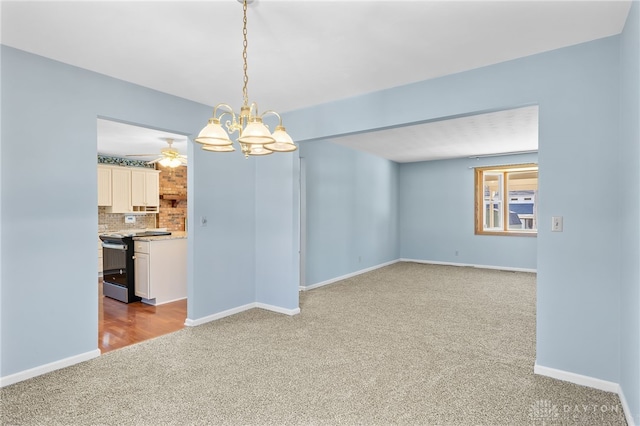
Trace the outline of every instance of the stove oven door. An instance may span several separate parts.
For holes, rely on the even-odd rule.
[[[120,244],[105,242],[102,244],[103,250],[103,281],[125,287],[127,286],[127,244]]]

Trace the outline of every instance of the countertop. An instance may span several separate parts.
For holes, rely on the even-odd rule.
[[[187,238],[187,232],[179,231],[172,231],[171,235],[155,236],[149,236],[133,237],[133,240],[138,241],[155,241],[164,240],[183,239]]]

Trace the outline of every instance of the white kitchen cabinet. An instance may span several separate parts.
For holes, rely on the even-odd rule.
[[[107,211],[111,213],[129,213],[133,211],[131,200],[131,173],[128,168],[118,167],[113,167],[111,170],[112,184],[112,202],[111,207],[107,207]]]
[[[159,208],[159,171],[147,169],[141,169],[137,170],[131,169],[131,197],[133,210],[143,212],[157,212]]]
[[[103,255],[102,242],[98,236],[98,275],[101,276],[103,275]]]
[[[159,209],[159,171],[151,169],[104,165],[98,165],[98,206],[106,206],[106,213],[157,213]]]
[[[112,182],[111,167],[107,167],[98,165],[97,171],[98,191],[98,206],[111,206],[112,202]]]
[[[136,252],[134,256],[135,284],[135,295],[145,299],[151,299],[153,298],[150,286],[150,271],[149,254]]]
[[[148,238],[144,241],[134,240],[135,294],[142,298],[142,302],[153,305],[157,305],[187,298],[187,238],[169,239],[160,237],[160,238]]]

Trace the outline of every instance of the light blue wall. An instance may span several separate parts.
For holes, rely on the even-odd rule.
[[[212,113],[209,107],[13,49],[2,45],[2,79],[0,161],[1,273],[0,277],[1,305],[1,378],[68,358],[94,352],[98,346],[98,290],[96,277],[97,197],[96,157],[97,151],[97,116],[184,134],[197,134]],[[257,159],[246,160],[239,153],[217,154],[204,152],[190,142],[189,195],[188,319],[197,320],[256,301],[260,289],[261,300],[286,309],[297,309],[298,283],[293,248],[297,235],[294,206],[297,202],[296,154],[282,154],[283,158],[256,168]],[[282,245],[284,261],[275,272],[255,267],[281,259],[273,250],[276,236],[288,240]],[[257,206],[264,217],[273,218],[266,227],[256,224]],[[272,204],[256,192],[257,188],[277,197],[278,203]],[[199,226],[202,215],[208,218],[207,227]]]
[[[97,116],[102,116],[185,133],[194,132],[207,119],[208,109],[200,105],[2,46],[2,133],[1,137],[2,259],[1,287],[2,291],[2,361],[0,376],[5,376],[73,356],[93,351],[97,348],[98,292],[96,277],[97,198],[96,155]]]
[[[459,159],[401,164],[400,169],[400,238],[401,258],[417,260],[457,263],[536,270],[537,237],[505,237],[474,234],[474,167],[537,162],[537,154],[522,155],[477,159]]]
[[[255,249],[256,255],[256,302],[293,310],[298,308],[300,258],[299,253],[299,163],[298,152],[274,154],[263,158],[251,159],[257,162],[257,174],[255,182],[256,194],[256,205],[255,224],[257,236]]]
[[[360,152],[326,141],[300,143],[300,154],[306,165],[306,217],[307,225],[306,272],[305,285],[309,286],[394,260],[398,258],[397,201],[398,165],[393,162]]]
[[[255,183],[256,175],[254,158],[246,160],[239,152],[225,153],[211,153],[202,151],[199,146],[194,146],[193,150],[198,153],[191,165],[194,171],[194,177],[187,185],[192,191],[189,195],[190,204],[188,212],[189,234],[192,241],[193,273],[189,280],[191,291],[188,295],[188,318],[193,321],[240,306],[255,302],[254,272],[255,268]],[[201,226],[201,221],[204,216],[207,220],[206,226]]]
[[[624,393],[636,424],[640,423],[640,123],[640,4],[634,1],[621,39],[621,86],[620,90],[621,146],[619,151],[621,176],[619,188],[620,210],[621,214],[620,229],[622,233],[621,253],[621,363],[620,384]]]
[[[618,36],[603,39],[453,75],[321,105],[287,114],[286,121],[293,137],[298,140],[316,140],[338,135],[482,111],[504,109],[533,104],[539,105],[539,216],[541,225],[537,239],[538,298],[537,307],[537,361],[539,365],[615,382],[620,380],[620,290],[620,231],[603,225],[619,218],[618,199],[619,129]],[[546,225],[554,215],[564,215],[564,233],[552,233]],[[342,263],[339,270],[312,272],[320,277],[334,276],[351,267]],[[597,174],[597,178],[585,178],[585,171]],[[336,188],[341,180],[350,178],[346,175],[336,177]],[[448,245],[445,238],[431,243]],[[338,192],[337,204],[347,196]],[[599,197],[594,206],[594,194]]]

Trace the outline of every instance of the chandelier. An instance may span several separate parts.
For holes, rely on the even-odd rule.
[[[243,50],[242,54],[244,78],[243,91],[243,102],[238,115],[228,104],[222,103],[216,105],[213,110],[213,116],[208,120],[208,124],[201,130],[195,142],[202,144],[202,150],[217,152],[231,152],[236,150],[229,135],[237,131],[238,135],[237,141],[246,158],[250,156],[259,156],[268,155],[274,152],[289,152],[297,150],[296,146],[282,124],[282,118],[277,112],[269,110],[260,115],[258,111],[258,107],[255,102],[249,103],[247,88],[248,79],[247,68],[247,4],[253,0],[237,0],[243,3]],[[278,117],[279,123],[272,134],[267,127],[263,122],[263,117],[270,114]],[[221,120],[225,115],[229,116],[224,124],[225,130],[221,124]]]

